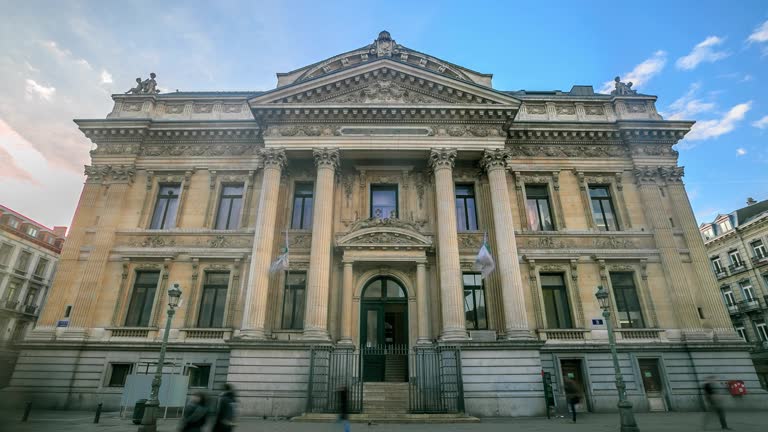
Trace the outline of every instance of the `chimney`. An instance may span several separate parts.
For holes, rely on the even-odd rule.
[[[66,236],[67,228],[66,226],[54,226],[53,229],[53,233],[58,237],[63,238]]]
[[[751,197],[748,197],[746,203],[749,207],[750,206],[754,204],[758,202]]]

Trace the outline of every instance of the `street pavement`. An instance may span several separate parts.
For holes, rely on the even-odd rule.
[[[541,431],[554,432],[618,432],[618,414],[583,414],[575,425],[565,418],[524,418],[482,419],[481,423],[447,424],[352,424],[352,432],[405,432],[428,431],[453,432],[507,432],[514,431],[537,432]],[[20,421],[21,411],[3,411],[0,423],[0,432],[134,432],[138,429],[129,419],[121,419],[114,413],[103,413],[99,424],[93,424],[93,413],[74,411],[33,411],[25,424]],[[719,430],[718,420],[710,415],[708,428],[702,428],[703,413],[657,413],[636,415],[638,426],[642,432],[677,432],[711,430]],[[265,420],[258,418],[240,418],[236,432],[339,432],[343,429],[339,423],[301,423],[284,420]],[[742,412],[730,412],[728,418],[729,426],[735,431],[768,431],[768,412]],[[172,419],[159,421],[158,432],[177,432],[178,420]]]

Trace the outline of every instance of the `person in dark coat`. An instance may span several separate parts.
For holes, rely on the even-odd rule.
[[[572,413],[572,420],[575,424],[576,420],[576,406],[580,401],[580,393],[579,388],[575,381],[569,378],[564,378],[564,387],[566,395],[566,399],[569,407]]]
[[[224,392],[220,395],[219,400],[215,423],[211,432],[230,432],[234,430],[235,410],[235,395],[233,386],[227,383],[224,386]]]
[[[349,412],[348,399],[349,395],[347,386],[343,386],[338,389],[338,395],[340,408],[340,412],[339,419],[343,424],[343,428],[344,432],[350,432]]]
[[[704,423],[702,428],[706,428],[708,421],[708,412],[711,411],[715,413],[718,417],[722,430],[730,430],[726,421],[725,411],[722,403],[717,395],[715,379],[714,375],[706,378],[707,379],[702,388],[708,411],[704,416]]]
[[[193,394],[188,405],[185,408],[179,429],[182,432],[201,432],[206,423],[208,411],[205,394],[201,392]]]

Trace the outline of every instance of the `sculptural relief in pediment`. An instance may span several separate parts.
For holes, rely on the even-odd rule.
[[[342,103],[366,104],[381,103],[397,103],[420,104],[437,104],[449,102],[446,98],[440,98],[420,93],[402,86],[390,80],[383,79],[365,87],[348,92],[342,95],[333,97],[325,100],[322,102],[335,104]]]
[[[367,249],[372,247],[386,249],[403,247],[428,248],[432,246],[431,238],[420,233],[420,228],[418,224],[394,218],[372,218],[358,221],[350,227],[350,231],[337,239],[337,246],[357,248],[362,246]]]

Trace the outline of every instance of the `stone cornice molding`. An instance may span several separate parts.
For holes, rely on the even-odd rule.
[[[507,169],[507,164],[510,158],[510,152],[506,149],[495,149],[493,150],[485,150],[481,158],[480,163],[481,168],[488,172],[498,169]]]
[[[452,169],[454,165],[457,152],[455,149],[442,148],[440,149],[431,149],[430,153],[429,164],[432,170],[436,171],[440,169]]]
[[[511,144],[507,139],[507,148],[511,156],[516,158],[525,157],[566,158],[623,158],[628,156],[628,151],[626,146],[617,143],[611,144],[583,144],[553,145],[545,143],[533,144],[516,144]]]
[[[314,148],[313,151],[313,155],[316,167],[319,169],[322,168],[330,168],[335,171],[340,166],[340,161],[339,150],[336,148]]]
[[[265,169],[271,168],[281,170],[287,166],[287,158],[284,149],[280,148],[266,148],[261,150],[261,154],[263,165]]]
[[[136,169],[135,165],[84,165],[84,173],[87,177],[86,182],[91,183],[132,183],[135,175]]]
[[[427,106],[404,106],[379,104],[365,106],[331,105],[322,106],[314,105],[272,105],[254,110],[254,115],[262,124],[289,123],[337,123],[348,124],[367,123],[371,124],[384,123],[390,124],[395,123],[420,124],[426,123],[457,124],[490,124],[505,125],[515,114],[515,110],[507,106],[499,105]]]

